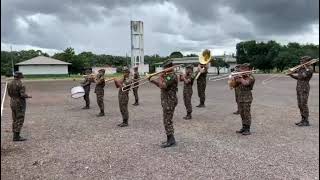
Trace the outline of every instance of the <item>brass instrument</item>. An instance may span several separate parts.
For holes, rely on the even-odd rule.
[[[289,70],[284,71],[285,75],[289,75],[294,73],[298,71],[301,68],[305,68],[305,67],[313,64],[319,61],[319,59],[313,59],[303,64],[298,65],[294,67],[287,69]],[[266,79],[262,81],[262,84],[265,84],[275,79],[279,78],[283,76],[283,74],[278,74],[271,76],[272,77]]]
[[[256,70],[252,70],[250,71],[234,72],[229,75],[228,84],[230,88],[231,89],[235,88],[238,84],[236,81],[236,78],[241,77],[245,75],[248,75],[253,73],[257,71]]]
[[[199,59],[200,64],[207,65],[210,61],[212,58],[210,50],[206,49],[200,54]],[[195,78],[197,80],[201,74],[201,71],[199,71]],[[205,67],[201,68],[203,70],[204,68]]]
[[[145,78],[141,78],[140,80],[133,82],[130,84],[123,86],[122,89],[123,92],[127,91],[133,88],[138,87],[142,85],[147,83],[151,77],[155,77],[153,76],[160,75],[162,73],[166,73],[173,70],[174,71],[170,73],[175,73],[179,72],[182,65],[176,65],[171,67],[170,67],[158,72],[150,74],[147,74]],[[159,76],[159,77],[157,79],[161,77]],[[140,84],[137,84],[138,83]]]
[[[286,74],[287,75],[288,75],[292,74],[296,72],[300,69],[303,68],[307,68],[305,67],[313,64],[319,61],[319,59],[313,59],[307,62],[296,66],[288,69],[286,72],[285,70]]]

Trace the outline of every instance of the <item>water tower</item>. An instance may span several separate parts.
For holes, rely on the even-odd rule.
[[[138,66],[139,66],[139,71],[140,73],[144,73],[145,72],[144,61],[144,47],[143,38],[144,34],[143,29],[143,22],[141,21],[131,21],[131,67]]]

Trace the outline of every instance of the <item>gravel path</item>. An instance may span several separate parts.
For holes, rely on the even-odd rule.
[[[26,82],[28,93],[34,97],[28,101],[25,123],[22,134],[28,141],[17,143],[11,141],[11,114],[9,106],[9,99],[6,98],[1,128],[1,179],[156,179],[257,179],[319,179],[319,76],[315,75],[311,82],[311,90],[309,101],[311,127],[298,128],[294,124],[300,117],[296,100],[295,87],[296,81],[285,77],[273,81],[266,85],[260,84],[268,75],[256,75],[256,84],[254,90],[254,101],[252,107],[253,126],[251,136],[242,136],[235,133],[240,127],[241,121],[239,116],[231,114],[235,109],[234,91],[229,90],[225,81],[209,82],[207,88],[207,107],[199,109],[194,107],[193,119],[189,121],[181,119],[185,114],[182,96],[182,86],[179,87],[179,102],[174,117],[176,139],[178,143],[175,147],[164,149],[159,148],[159,143],[165,139],[159,89],[149,84],[139,89],[141,105],[137,107],[132,106],[134,99],[130,92],[129,114],[130,112],[129,127],[121,128],[115,126],[122,121],[118,106],[117,91],[113,85],[105,88],[105,101],[106,117],[99,118],[95,116],[98,112],[95,95],[92,88],[91,95],[91,110],[81,110],[84,103],[82,99],[71,99],[69,92],[78,82],[74,81],[36,82]],[[193,106],[198,104],[196,85],[194,85]]]

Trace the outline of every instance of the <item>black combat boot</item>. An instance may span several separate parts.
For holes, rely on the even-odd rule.
[[[105,115],[104,111],[102,111],[96,116],[99,117],[105,116]]]
[[[232,113],[236,115],[240,114],[239,110],[238,110],[234,112]]]
[[[186,113],[188,114],[184,117],[183,118],[183,119],[188,120],[192,119],[191,113]]]
[[[307,118],[303,118],[301,122],[297,123],[296,124],[296,125],[301,127],[302,126],[310,126],[309,122]]]
[[[132,105],[137,106],[139,105],[138,101],[134,101],[136,102]]]
[[[25,141],[26,139],[21,137],[20,134],[20,132],[14,132],[13,139],[13,141]]]
[[[167,142],[169,141],[169,135],[167,135],[167,140],[160,143],[163,145],[168,143]]]
[[[123,123],[117,125],[120,127],[124,127],[128,126],[128,120],[123,120]]]
[[[163,148],[165,148],[170,147],[176,144],[176,142],[173,134],[168,136],[168,141],[160,146]]]
[[[250,129],[250,125],[244,125],[244,132],[243,130],[242,135],[251,135]]]
[[[204,103],[201,103],[197,106],[195,107],[201,108],[205,107]]]
[[[236,131],[236,133],[243,133],[245,129],[243,124],[242,123],[242,128],[241,129]]]
[[[90,107],[88,106],[86,106],[81,109],[90,109]]]

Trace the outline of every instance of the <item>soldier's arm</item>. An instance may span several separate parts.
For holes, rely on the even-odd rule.
[[[91,84],[89,83],[91,83],[89,78],[87,76],[85,79],[81,84],[83,87],[89,85]]]
[[[247,86],[251,85],[253,82],[254,81],[252,77],[245,78],[241,77],[236,80],[242,84],[242,85]]]
[[[174,75],[172,76],[167,76],[164,80],[162,84],[160,84],[160,88],[163,89],[165,89],[171,86],[177,79],[175,78],[178,78]]]
[[[26,89],[24,85],[22,85],[20,91],[20,96],[24,98],[30,98],[32,97],[26,94],[26,90],[24,89]]]
[[[288,75],[294,79],[298,80],[299,79],[297,75],[291,74]]]
[[[159,80],[158,81],[154,80],[151,80],[149,77],[149,81],[157,86],[157,87],[161,88],[165,85],[162,84],[164,84],[164,80],[163,75],[160,75]]]
[[[185,84],[187,84],[191,83],[192,79],[192,75],[188,75],[190,76],[186,76],[184,79]]]
[[[122,86],[122,84],[123,80],[114,80],[115,84],[117,88],[121,88]]]
[[[305,71],[298,75],[298,78],[302,80],[310,78],[312,75],[312,70],[308,69],[305,70]]]

